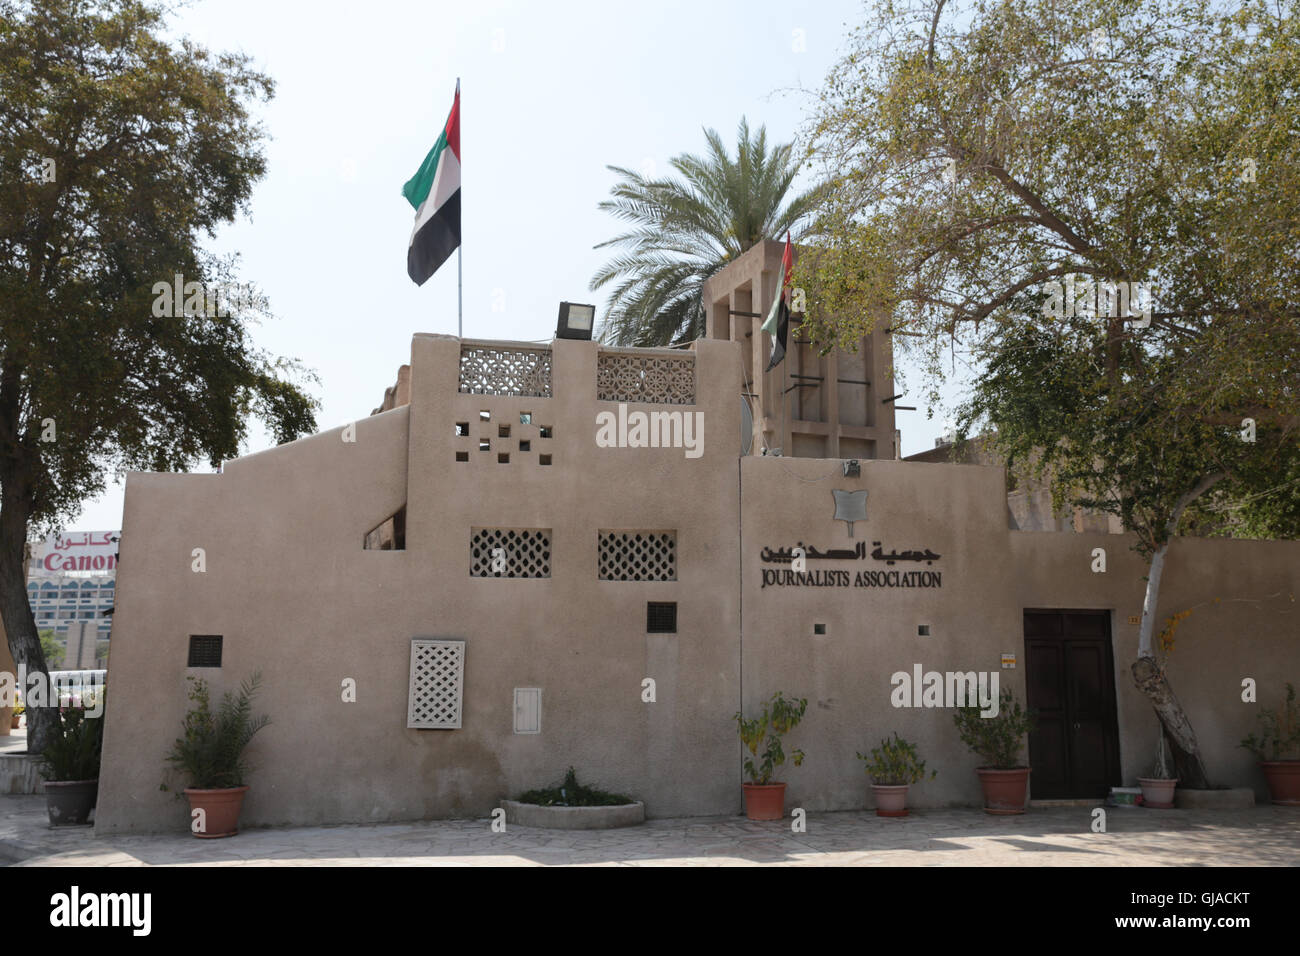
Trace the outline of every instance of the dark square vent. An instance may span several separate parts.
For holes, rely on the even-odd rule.
[[[220,667],[222,663],[222,651],[223,637],[219,635],[190,635],[188,662],[187,667]]]
[[[647,633],[676,633],[677,609],[677,602],[647,602]]]

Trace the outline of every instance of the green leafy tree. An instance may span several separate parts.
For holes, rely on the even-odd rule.
[[[704,155],[679,155],[670,161],[680,178],[651,178],[624,167],[607,167],[622,177],[599,207],[630,226],[628,231],[594,248],[615,247],[621,251],[597,272],[590,285],[592,292],[614,284],[599,337],[616,345],[659,346],[694,340],[705,332],[705,313],[701,295],[704,283],[725,265],[762,240],[783,237],[788,230],[797,238],[796,224],[810,213],[818,194],[815,189],[787,198],[799,167],[789,143],[769,149],[765,126],[752,135],[746,120],[741,120],[734,160],[716,130],[706,130],[708,152]]]
[[[1054,492],[1119,513],[1150,563],[1135,676],[1169,733],[1185,786],[1206,780],[1194,734],[1155,656],[1152,638],[1160,580],[1169,541],[1198,522],[1220,531],[1285,533],[1296,505],[1283,489],[1298,467],[1292,455],[1300,419],[1300,390],[1293,379],[1300,348],[1295,291],[1300,285],[1300,116],[1300,23],[1294,0],[1224,4],[1206,0],[1004,0],[960,4],[937,0],[879,0],[826,82],[810,131],[810,149],[830,185],[814,226],[823,244],[800,259],[795,281],[807,289],[807,331],[816,342],[847,344],[883,323],[890,325],[898,354],[914,353],[938,385],[948,351],[969,346],[977,361],[997,361],[969,417],[996,425],[1008,454],[1042,453],[1041,465],[1055,473]],[[1051,283],[1073,284],[1072,276],[1101,287],[1150,289],[1128,308],[1058,300]],[[1256,442],[1232,441],[1247,418],[1260,430]],[[1240,505],[1234,518],[1208,508]]]
[[[1296,428],[1274,422],[1248,429],[1220,423],[1205,410],[1260,399],[1273,406],[1283,404],[1292,376],[1276,371],[1235,386],[1227,381],[1219,393],[1188,392],[1189,366],[1214,363],[1216,349],[1264,350],[1278,346],[1300,362],[1300,336],[1284,338],[1263,323],[1209,324],[1200,336],[1168,335],[1154,328],[1124,341],[1116,377],[1108,370],[1112,357],[1105,326],[1091,317],[1075,317],[1044,326],[1041,315],[1002,322],[986,356],[986,367],[961,415],[959,432],[997,425],[989,445],[1015,467],[1049,481],[1057,507],[1067,503],[1120,517],[1149,566],[1134,674],[1137,685],[1151,701],[1171,741],[1180,777],[1187,787],[1204,788],[1210,783],[1194,730],[1172,687],[1153,639],[1166,557],[1179,532],[1201,527],[1222,528],[1229,509],[1239,508],[1293,537],[1300,532],[1300,522],[1282,526],[1293,507],[1269,504],[1296,495],[1296,485],[1285,480],[1300,462]]]
[[[51,630],[41,630],[38,635],[43,655],[47,665],[52,670],[62,667],[66,647],[56,639],[55,632]]]
[[[33,525],[48,527],[73,515],[82,501],[104,489],[107,476],[127,470],[181,471],[204,459],[214,466],[237,454],[251,413],[265,420],[279,442],[313,431],[316,402],[291,381],[301,369],[256,350],[248,337],[254,311],[236,301],[236,315],[200,301],[182,318],[159,308],[155,283],[171,284],[177,274],[205,289],[232,281],[234,262],[206,254],[200,242],[246,209],[253,184],[264,174],[263,129],[249,117],[249,104],[272,96],[273,84],[241,55],[213,53],[186,40],[171,42],[162,37],[164,12],[157,6],[131,0],[0,0],[0,611],[14,658],[31,672],[47,670],[25,591],[24,544]],[[53,728],[52,709],[29,709],[30,749],[39,753]]]

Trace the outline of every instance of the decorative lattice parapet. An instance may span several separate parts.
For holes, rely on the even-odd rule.
[[[465,641],[454,640],[415,639],[411,644],[409,693],[408,698],[408,728],[431,729],[459,729],[462,725],[462,695],[465,653]]]
[[[676,548],[675,531],[600,531],[599,536],[599,579],[618,581],[676,581]]]
[[[601,349],[597,362],[597,399],[604,401],[689,405],[695,404],[695,355],[688,353],[643,350],[609,350]]]
[[[551,574],[551,529],[524,529],[474,528],[471,533],[470,554],[470,576],[477,577],[520,578],[549,578]]]
[[[479,345],[461,345],[459,393],[532,397],[552,397],[552,352],[546,348],[510,347]]]

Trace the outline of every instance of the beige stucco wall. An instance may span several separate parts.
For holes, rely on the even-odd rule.
[[[571,763],[582,778],[645,799],[650,816],[739,812],[741,751],[731,717],[742,702],[749,712],[776,689],[809,699],[808,716],[787,743],[809,754],[803,768],[785,767],[789,805],[816,810],[867,806],[866,779],[856,757],[895,729],[916,743],[939,777],[914,789],[913,805],[979,805],[975,760],[957,740],[949,711],[892,708],[889,677],[895,670],[993,670],[1024,699],[1024,608],[1100,608],[1112,610],[1123,780],[1130,785],[1154,747],[1154,719],[1127,677],[1137,631],[1124,621],[1141,608],[1144,568],[1123,536],[1009,532],[1000,467],[862,460],[860,478],[844,478],[839,460],[738,457],[738,342],[696,342],[696,406],[654,406],[704,414],[704,455],[692,460],[680,449],[599,448],[595,441],[597,412],[618,407],[595,399],[596,343],[555,341],[552,399],[470,395],[457,391],[460,341],[421,334],[412,343],[409,404],[356,422],[354,443],[339,428],[227,464],[222,475],[130,475],[128,481],[98,824],[103,832],[185,827],[186,807],[159,790],[166,752],[181,728],[187,672],[207,677],[222,692],[258,668],[265,674],[261,707],[273,720],[248,751],[254,766],[244,825],[480,817],[523,789],[557,782]],[[1183,623],[1170,672],[1202,739],[1211,772],[1220,783],[1264,787],[1247,754],[1235,748],[1254,715],[1239,699],[1240,677],[1255,676],[1267,702],[1287,677],[1300,680],[1298,543],[1179,540],[1171,554],[1160,615],[1220,596]],[[761,551],[800,543],[825,549],[882,541],[885,550],[933,549],[941,588],[763,587]],[[409,649],[413,637],[448,637],[467,641],[462,730],[414,730],[406,728]],[[598,529],[676,530],[679,580],[644,584],[597,580]],[[473,527],[552,528],[550,579],[487,579],[468,576]],[[363,551],[363,535],[406,503],[406,550]],[[541,734],[512,733],[515,687],[543,688]],[[831,488],[868,490],[867,515],[852,537],[834,516]],[[186,669],[188,636],[221,633],[226,641],[221,669]],[[646,634],[646,601],[678,602],[677,634]],[[809,569],[881,567],[867,560],[809,562]],[[1091,573],[1091,548],[1107,548],[1108,572]],[[356,680],[357,702],[342,702],[343,679]],[[657,702],[640,699],[646,677],[656,680]],[[206,572],[193,572],[193,548],[205,549]],[[1017,654],[1018,669],[1000,670],[1001,653]],[[456,422],[469,422],[470,436],[455,436]]]
[[[788,741],[808,754],[803,768],[786,768],[790,804],[813,809],[847,809],[868,805],[858,751],[866,752],[895,731],[914,742],[938,777],[914,788],[910,800],[914,806],[978,805],[980,798],[975,759],[958,740],[949,709],[893,708],[890,677],[895,671],[999,671],[999,681],[1025,702],[1023,610],[1041,608],[1109,610],[1111,614],[1121,769],[1126,786],[1146,771],[1155,751],[1157,721],[1131,678],[1138,628],[1126,622],[1141,613],[1146,569],[1129,536],[1008,531],[1002,468],[975,465],[863,461],[860,479],[843,478],[838,461],[743,460],[743,687],[747,709],[755,710],[775,689],[809,700],[808,716]],[[1232,541],[1188,538],[1171,546],[1158,618],[1195,606],[1194,614],[1180,625],[1169,676],[1197,731],[1214,784],[1254,787],[1262,799],[1267,790],[1250,754],[1236,745],[1253,727],[1257,707],[1241,702],[1241,678],[1255,677],[1263,703],[1276,704],[1288,679],[1300,682],[1300,542]],[[882,541],[885,551],[929,548],[943,557],[932,565],[898,565],[943,572],[941,588],[763,587],[761,550],[805,543],[821,550],[851,547],[856,540]],[[868,489],[867,522],[857,522],[852,540],[844,522],[834,520],[831,488]],[[808,570],[886,568],[881,562],[808,561]],[[1106,549],[1107,571],[1092,572],[1093,548]],[[1000,669],[1001,654],[1016,654],[1016,669]],[[814,635],[814,624],[825,623],[826,635]],[[917,636],[921,624],[930,625],[929,637]]]
[[[224,667],[193,671],[224,690],[259,667],[266,682],[261,707],[273,719],[248,752],[257,767],[243,817],[247,825],[485,815],[506,796],[559,780],[571,763],[587,781],[636,793],[657,814],[707,813],[731,804],[740,783],[729,719],[739,700],[737,365],[731,343],[699,342],[697,405],[674,408],[705,413],[703,455],[687,459],[683,449],[596,448],[596,413],[618,405],[595,401],[595,343],[557,341],[554,351],[554,399],[458,394],[459,340],[420,334],[412,343],[411,404],[357,422],[355,444],[334,430],[228,464],[221,476],[130,475],[124,517],[132,539],[123,555],[98,826],[105,831],[182,826],[187,811],[158,790],[165,755],[183,717],[188,635],[223,634]],[[409,646],[417,636],[466,639],[463,730],[406,729]],[[676,529],[679,566],[690,571],[686,582],[597,582],[597,530]],[[551,579],[470,579],[469,546],[472,527],[553,528]],[[363,535],[407,501],[406,551],[362,551]],[[542,734],[512,734],[515,687],[542,687]],[[678,601],[678,634],[645,634],[645,604],[651,600]],[[341,702],[340,683],[349,676],[357,681],[357,702]],[[191,571],[191,548],[206,547],[207,572]],[[640,700],[644,677],[657,680],[655,704]],[[455,437],[455,422],[470,422],[470,438]],[[490,436],[492,451],[477,451],[478,435]],[[497,464],[497,452],[510,446],[511,464]],[[531,411],[534,425],[519,425],[519,411]],[[498,439],[499,424],[511,424],[510,440]],[[470,462],[455,462],[455,451],[468,448]],[[554,438],[539,438],[540,425],[554,427]]]

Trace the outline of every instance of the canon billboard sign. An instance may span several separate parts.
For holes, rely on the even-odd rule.
[[[120,539],[120,531],[103,531],[99,532],[70,532],[51,535],[42,542],[33,544],[31,568],[34,573],[56,574],[60,573],[105,574],[113,573],[116,569],[118,543]]]

